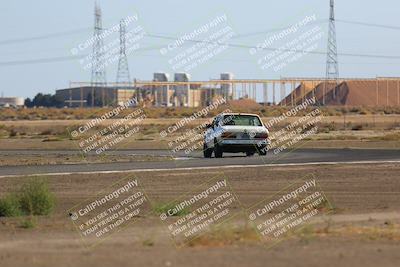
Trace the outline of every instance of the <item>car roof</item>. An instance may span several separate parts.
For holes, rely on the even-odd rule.
[[[256,114],[246,113],[223,113],[219,114],[219,116],[230,115],[244,115],[255,116],[259,117],[260,116]]]

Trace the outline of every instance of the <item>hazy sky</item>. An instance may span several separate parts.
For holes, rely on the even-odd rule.
[[[202,40],[228,27],[233,34],[226,42],[234,46],[224,47],[209,60],[205,60],[190,70],[193,80],[218,78],[220,72],[233,72],[236,78],[250,79],[255,78],[304,77],[324,77],[326,56],[319,52],[326,52],[329,9],[329,0],[286,0],[274,1],[262,0],[252,1],[204,0],[200,1],[166,0],[162,1],[148,0],[139,1],[129,0],[99,0],[103,15],[103,27],[110,29],[123,18],[137,16],[138,20],[128,24],[128,31],[142,29],[144,37],[132,43],[132,48],[139,48],[128,55],[131,77],[143,80],[151,80],[153,72],[162,71],[173,74],[177,69],[176,63],[191,55],[182,54],[197,43],[187,42],[163,55],[159,50],[173,43],[174,39],[194,32],[219,17],[225,16],[226,20],[204,33],[198,35],[193,39]],[[33,97],[37,92],[54,93],[55,89],[69,87],[69,81],[90,81],[91,73],[79,59],[73,57],[71,50],[93,37],[94,10],[94,0],[71,0],[67,1],[41,0],[34,1],[2,0],[0,4],[0,90],[6,96]],[[338,45],[340,76],[351,77],[400,76],[400,28],[395,29],[352,24],[348,24],[340,21],[352,21],[400,27],[400,2],[396,0],[336,0],[337,37]],[[274,69],[272,66],[263,70],[259,60],[266,56],[270,57],[274,49],[286,47],[296,41],[308,41],[316,32],[305,40],[306,33],[313,29],[319,29],[321,38],[317,38],[307,45],[316,53],[303,55],[298,58],[290,57],[290,63]],[[268,46],[268,50],[257,51],[255,55],[250,53],[250,48],[255,46],[282,32],[280,29],[296,24],[310,17],[316,19],[295,32],[278,39]],[[117,61],[107,64],[107,80],[112,82],[116,80]],[[393,56],[398,58],[352,57],[343,54],[356,54]],[[107,37],[104,42],[112,46],[118,39],[118,32]],[[78,52],[77,57],[91,54],[91,47]],[[174,61],[177,55],[180,59]]]

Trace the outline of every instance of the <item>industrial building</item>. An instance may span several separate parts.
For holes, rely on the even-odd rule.
[[[185,73],[174,73],[174,81],[169,81],[169,73],[158,72],[153,74],[153,80],[149,82],[134,81],[133,83],[111,83],[106,86],[97,87],[89,85],[91,83],[71,83],[70,88],[56,90],[56,96],[63,101],[65,106],[70,107],[87,107],[98,106],[121,105],[135,96],[144,106],[169,107],[201,107],[209,104],[214,97],[218,96],[232,99],[233,93],[233,86],[230,84],[223,84],[211,83],[203,86],[201,82],[192,82],[189,74]],[[221,80],[230,81],[234,76],[229,73],[221,73]]]
[[[143,106],[166,107],[201,107],[209,105],[217,98],[224,98],[228,100],[249,99],[265,105],[274,105],[291,106],[298,105],[307,98],[315,97],[318,105],[396,106],[400,106],[400,78],[367,78],[361,79],[357,78],[339,79],[334,81],[318,78],[289,78],[275,79],[243,80],[233,79],[233,73],[222,73],[219,80],[199,81],[191,81],[190,75],[183,73],[175,73],[173,81],[169,81],[169,74],[161,72],[156,72],[151,81],[137,81],[127,84],[110,84],[106,87],[91,87],[89,83],[73,83],[77,85],[67,89],[57,90],[56,95],[64,100],[65,106],[76,107],[83,107],[115,105],[120,105],[135,97]],[[92,92],[95,97],[91,98]]]
[[[24,106],[24,99],[20,97],[0,97],[0,107],[20,107]]]
[[[116,104],[121,105],[134,97],[134,88],[128,88],[124,87],[120,88],[116,87],[102,87],[82,86],[77,87],[72,87],[65,89],[56,90],[56,96],[63,101],[65,106],[70,107],[81,107],[104,106],[112,106]]]

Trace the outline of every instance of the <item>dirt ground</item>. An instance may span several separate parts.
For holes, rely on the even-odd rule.
[[[343,266],[400,266],[400,164],[371,164],[354,166],[348,165],[301,167],[271,167],[249,168],[221,171],[199,171],[137,172],[129,174],[74,175],[54,176],[46,177],[57,199],[56,209],[52,215],[36,217],[36,227],[29,229],[20,228],[21,218],[0,218],[0,266],[267,266],[335,266],[339,263]],[[93,198],[102,190],[107,190],[112,183],[127,177],[134,177],[139,180],[152,203],[166,203],[172,201],[217,175],[223,175],[228,181],[244,209],[263,199],[270,197],[295,180],[313,173],[321,189],[332,204],[332,212],[321,222],[306,222],[304,229],[272,247],[268,249],[268,242],[262,241],[243,230],[221,236],[212,231],[205,234],[201,241],[177,248],[170,238],[167,228],[154,213],[138,217],[135,222],[93,248],[88,249],[84,247],[68,214],[69,209],[87,199]],[[28,178],[24,177],[0,179],[0,196],[15,190]],[[244,227],[246,219],[238,216],[222,227]]]
[[[35,153],[35,151],[30,151],[30,153],[22,156],[18,154],[13,153],[9,153],[3,152],[0,158],[0,166],[34,166],[43,165],[66,164],[75,164],[117,162],[157,161],[155,162],[162,161],[171,160],[171,157],[153,156],[155,155],[116,155],[104,154],[99,156],[95,155],[83,155],[83,153],[64,153],[62,152],[45,154],[41,153]]]

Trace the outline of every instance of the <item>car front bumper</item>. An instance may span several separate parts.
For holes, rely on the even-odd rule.
[[[253,146],[264,147],[270,144],[270,141],[267,139],[258,140],[258,139],[241,140],[239,139],[224,139],[219,142],[219,144],[222,146]]]

